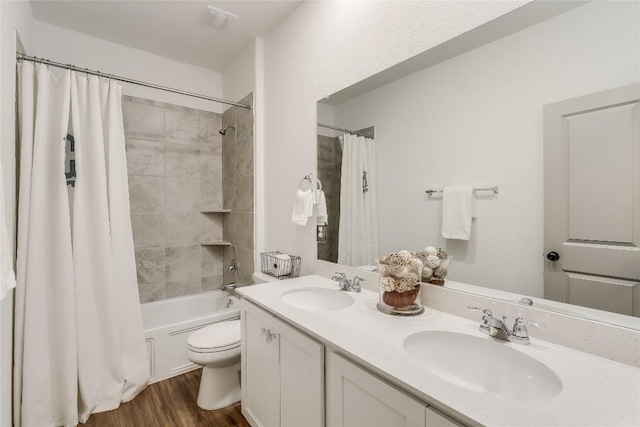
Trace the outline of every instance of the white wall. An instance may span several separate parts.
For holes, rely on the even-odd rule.
[[[222,73],[223,85],[223,96],[225,100],[238,101],[255,90],[256,78],[256,42],[254,40],[232,61]]]
[[[337,126],[335,122],[336,120],[336,110],[335,106],[319,103],[317,105],[317,122],[333,126]],[[334,137],[339,136],[341,133],[337,131],[322,127],[318,126],[317,129],[317,134],[325,136]]]
[[[293,197],[301,177],[316,170],[316,100],[339,90],[517,8],[529,1],[489,2],[304,2],[290,16],[265,38],[265,121],[266,249],[283,251],[302,256],[302,274],[309,273],[316,258],[315,230],[313,224],[303,228],[292,224],[290,218]]]
[[[381,255],[402,249],[417,250],[429,245],[446,247],[454,258],[449,277],[454,280],[539,297],[543,297],[543,128],[542,105],[636,82],[640,79],[640,2],[592,2],[544,22],[350,100],[336,108],[337,126],[355,129],[375,125],[379,191],[378,195]],[[468,242],[441,239],[441,197],[426,197],[424,190],[428,187],[441,188],[446,185],[496,186],[500,186],[499,197],[479,197],[479,215],[473,226],[472,239]]]
[[[34,50],[31,54],[58,62],[71,64],[161,85],[220,98],[222,97],[222,74],[217,72],[100,39],[41,22],[35,22],[35,43]],[[123,84],[123,94],[130,95],[220,113],[224,111],[224,105],[213,102],[129,84]]]
[[[262,114],[264,99],[264,80],[263,61],[264,50],[262,38],[257,38],[243,51],[234,60],[223,72],[223,95],[226,100],[238,101],[253,91],[254,137],[254,271],[259,271],[260,261],[260,253],[264,251],[264,141],[264,118]]]
[[[2,202],[6,210],[6,220],[9,236],[15,236],[16,184],[15,168],[16,164],[15,149],[15,80],[16,30],[26,50],[30,52],[33,46],[33,30],[34,20],[29,2],[9,1],[0,1],[0,145],[0,159],[2,163],[5,198]],[[12,339],[13,319],[13,291],[11,291],[0,304],[0,426],[10,426],[12,417],[12,365],[13,343]],[[15,257],[15,247],[12,248]]]

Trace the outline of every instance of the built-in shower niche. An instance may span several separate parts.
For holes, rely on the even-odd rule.
[[[226,247],[237,243],[239,254],[245,255],[242,250],[253,252],[253,118],[251,109],[237,121],[235,107],[222,114],[188,108],[134,97],[123,96],[123,107],[127,154],[131,213],[140,299],[142,303],[220,289],[224,281]],[[225,183],[223,145],[233,152],[227,153],[229,163],[239,161],[243,163],[242,174],[230,174],[230,179]],[[225,116],[237,123],[237,133],[229,130],[224,137],[219,133]],[[250,214],[250,232],[222,229],[248,226],[238,219],[238,214]],[[239,204],[235,195],[250,192],[251,205]],[[241,191],[230,188],[235,185],[242,185],[246,180],[252,183]],[[241,266],[241,272],[246,268],[253,270],[252,255],[251,262]],[[250,163],[242,157],[245,152],[251,152]],[[244,152],[236,153],[238,144],[242,146]]]

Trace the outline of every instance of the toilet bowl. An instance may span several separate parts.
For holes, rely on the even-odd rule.
[[[240,378],[241,330],[240,319],[218,322],[198,330],[189,335],[187,342],[187,356],[189,360],[203,367],[197,402],[199,407],[206,410],[212,410],[222,408],[231,405],[240,401]]]

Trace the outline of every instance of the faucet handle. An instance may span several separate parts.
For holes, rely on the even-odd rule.
[[[363,283],[366,283],[367,280],[357,276],[355,276],[352,281],[352,290],[355,292],[360,292]]]
[[[492,318],[492,312],[491,310],[473,306],[468,306],[468,309],[482,311],[483,315],[481,322],[479,326],[479,330],[483,333],[490,335],[490,327],[489,323]]]
[[[541,324],[527,320],[521,317],[517,317],[514,324],[512,333],[510,339],[511,341],[526,345],[529,344],[530,340],[528,335],[528,331],[526,325],[533,326],[537,328],[544,328],[545,326]]]
[[[545,328],[545,325],[535,322],[527,320],[521,317],[517,317],[515,321],[514,330],[516,325],[517,326],[524,326],[525,324],[531,326],[535,327],[540,329]]]

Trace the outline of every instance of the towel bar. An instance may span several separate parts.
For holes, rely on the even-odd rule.
[[[317,190],[322,190],[322,184],[319,179],[314,179],[314,178],[313,174],[308,174],[302,178],[299,184],[298,189],[305,181],[309,181],[309,184],[310,182],[312,190],[314,187],[314,180],[315,182],[315,186]]]
[[[499,194],[499,186],[494,186],[492,187],[474,188],[473,190],[474,192],[483,191],[491,191],[495,194]],[[443,191],[444,190],[428,189],[427,189],[425,194],[432,195],[435,193],[442,193]]]

